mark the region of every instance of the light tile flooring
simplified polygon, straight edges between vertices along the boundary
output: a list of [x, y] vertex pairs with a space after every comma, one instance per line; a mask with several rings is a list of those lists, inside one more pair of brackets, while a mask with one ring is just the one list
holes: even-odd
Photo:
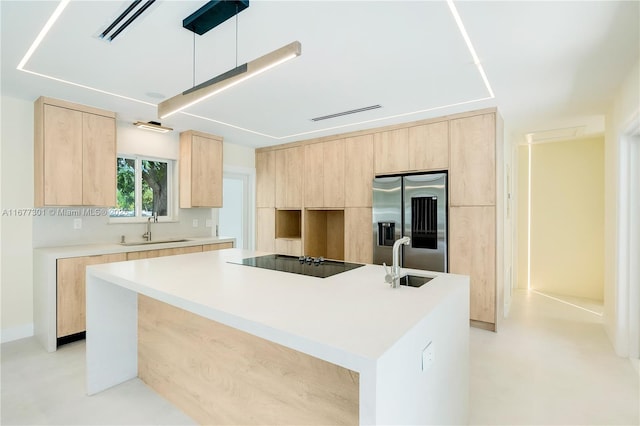
[[[500, 425], [638, 425], [640, 400], [638, 375], [627, 359], [616, 357], [600, 323], [600, 317], [535, 293], [521, 291], [514, 293], [510, 317], [503, 321], [499, 334], [477, 329], [471, 329], [471, 399], [470, 416], [472, 424]], [[178, 411], [136, 379], [91, 397], [84, 395], [84, 341], [70, 344], [51, 354], [44, 352], [32, 338], [1, 345], [1, 424], [43, 425], [48, 424], [73, 425], [106, 424], [154, 425], [193, 424], [192, 420]]]

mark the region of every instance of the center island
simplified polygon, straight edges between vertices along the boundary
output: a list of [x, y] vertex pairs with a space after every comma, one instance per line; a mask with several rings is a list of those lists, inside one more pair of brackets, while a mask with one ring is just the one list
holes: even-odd
[[465, 276], [414, 270], [402, 271], [435, 278], [420, 288], [407, 287], [391, 288], [384, 280], [385, 272], [381, 265], [365, 265], [324, 279], [232, 263], [267, 253], [237, 249], [88, 266], [86, 283], [87, 323], [87, 393], [91, 395], [137, 377], [201, 424], [368, 424], [468, 424], [469, 395], [469, 278]]

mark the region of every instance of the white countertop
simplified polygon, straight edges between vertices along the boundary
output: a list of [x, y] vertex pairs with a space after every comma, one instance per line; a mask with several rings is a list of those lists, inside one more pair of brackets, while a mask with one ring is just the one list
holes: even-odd
[[[235, 242], [235, 238], [225, 237], [211, 237], [189, 237], [183, 238], [187, 241], [173, 242], [164, 242], [142, 243], [138, 245], [124, 245], [116, 243], [105, 243], [62, 246], [35, 248], [36, 253], [50, 257], [61, 258], [119, 253], [171, 248], [184, 247], [197, 245], [212, 244], [228, 242]], [[174, 239], [179, 239], [179, 236]]]
[[228, 262], [267, 253], [235, 249], [218, 251], [114, 263], [87, 267], [88, 274], [222, 323], [356, 371], [376, 361], [396, 342], [437, 307], [439, 303], [455, 292], [468, 290], [468, 277], [404, 269], [417, 275], [437, 276], [421, 288], [402, 287], [394, 290], [384, 281], [383, 266], [368, 265], [324, 279], [233, 264]]

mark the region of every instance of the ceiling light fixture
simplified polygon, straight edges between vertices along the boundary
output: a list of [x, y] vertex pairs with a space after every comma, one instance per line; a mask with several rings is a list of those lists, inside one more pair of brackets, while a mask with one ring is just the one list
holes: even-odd
[[153, 121], [145, 122], [137, 121], [133, 123], [134, 125], [141, 129], [152, 131], [160, 133], [166, 133], [170, 131], [173, 131], [173, 128], [162, 126], [160, 122]]
[[158, 104], [158, 117], [162, 119], [215, 95], [246, 80], [262, 73], [300, 55], [301, 53], [301, 42], [295, 41], [276, 50], [224, 73], [179, 94]]

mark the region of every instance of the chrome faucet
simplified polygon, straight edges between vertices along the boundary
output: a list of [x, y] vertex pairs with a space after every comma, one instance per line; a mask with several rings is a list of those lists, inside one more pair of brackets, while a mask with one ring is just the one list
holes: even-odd
[[409, 245], [410, 241], [411, 241], [409, 237], [402, 237], [394, 242], [392, 250], [393, 256], [392, 258], [393, 264], [391, 268], [391, 273], [389, 273], [386, 263], [383, 263], [386, 273], [385, 277], [385, 281], [390, 284], [392, 288], [398, 288], [401, 271], [399, 263], [400, 251], [400, 245]]
[[145, 240], [146, 241], [152, 241], [151, 226], [151, 222], [153, 219], [153, 222], [157, 222], [158, 217], [157, 216], [157, 212], [153, 212], [155, 213], [150, 217], [148, 219], [146, 226], [146, 231], [142, 236]]

